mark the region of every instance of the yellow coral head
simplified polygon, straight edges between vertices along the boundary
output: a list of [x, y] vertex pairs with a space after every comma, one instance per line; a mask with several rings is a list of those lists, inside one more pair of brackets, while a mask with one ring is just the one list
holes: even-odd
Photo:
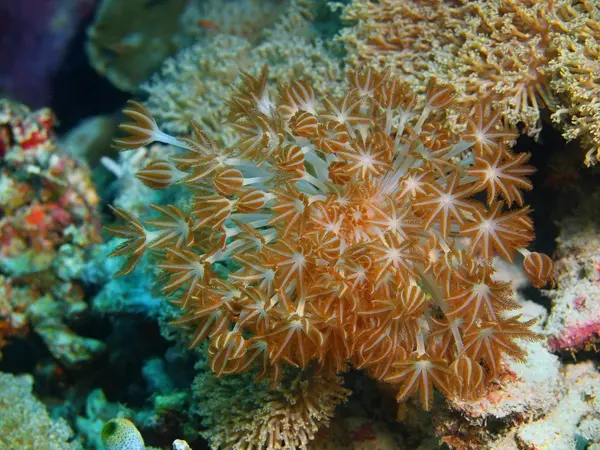
[[135, 426], [129, 419], [117, 418], [107, 421], [101, 430], [101, 437], [105, 450], [145, 450], [145, 445], [142, 436]]

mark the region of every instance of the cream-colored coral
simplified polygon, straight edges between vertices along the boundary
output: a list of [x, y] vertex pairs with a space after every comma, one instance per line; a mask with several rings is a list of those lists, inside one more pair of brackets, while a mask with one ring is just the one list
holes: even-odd
[[424, 91], [428, 79], [433, 76], [453, 84], [459, 92], [459, 99], [466, 107], [483, 97], [505, 108], [507, 120], [512, 124], [523, 123], [527, 133], [536, 137], [540, 130], [540, 109], [548, 108], [553, 114], [553, 121], [560, 125], [566, 139], [580, 138], [589, 151], [586, 164], [594, 164], [600, 144], [600, 68], [598, 61], [600, 38], [600, 4], [587, 0], [430, 0], [382, 1], [355, 0], [344, 8], [343, 17], [354, 26], [342, 31], [339, 39], [347, 44], [349, 68], [367, 60], [380, 66], [392, 66], [417, 90]]
[[563, 10], [564, 23], [568, 23], [568, 32], [555, 34], [557, 56], [549, 63], [554, 75], [550, 84], [559, 99], [559, 105], [551, 119], [564, 129], [564, 135], [567, 140], [580, 139], [587, 150], [585, 162], [588, 166], [597, 163], [600, 156], [600, 3], [588, 1], [579, 1], [571, 7]]
[[216, 128], [225, 111], [224, 99], [227, 98], [231, 85], [236, 79], [240, 70], [246, 70], [250, 65], [249, 53], [251, 48], [250, 42], [241, 37], [224, 35], [218, 35], [213, 39], [203, 38], [190, 47], [181, 51], [175, 56], [166, 60], [157, 75], [153, 76], [150, 82], [142, 85], [142, 89], [150, 94], [145, 104], [165, 129], [173, 132], [182, 133], [188, 131], [191, 119], [195, 120]]
[[326, 378], [308, 371], [304, 371], [285, 377], [278, 387], [273, 390], [264, 382], [254, 384], [249, 374], [230, 376], [220, 379], [210, 372], [203, 373], [195, 382], [194, 389], [199, 398], [198, 410], [204, 419], [203, 424], [209, 429], [202, 434], [209, 442], [212, 449], [249, 450], [266, 450], [281, 449], [286, 450], [305, 449], [321, 426], [327, 426], [336, 406], [347, 399], [350, 391], [341, 386], [342, 381], [341, 377]]
[[356, 0], [344, 10], [344, 19], [357, 22], [353, 28], [343, 32], [341, 38], [349, 47], [348, 61], [352, 67], [365, 59], [386, 66], [391, 66], [404, 75], [414, 88], [423, 91], [429, 78], [433, 76], [443, 81], [452, 83], [459, 91], [459, 99], [467, 106], [486, 97], [505, 108], [510, 123], [524, 122], [530, 135], [539, 133], [539, 108], [553, 104], [548, 88], [549, 74], [546, 66], [551, 56], [547, 35], [547, 25], [540, 16], [543, 2], [502, 0], [470, 1], [463, 0], [449, 1], [436, 0], [422, 1], [412, 0], [400, 2], [384, 0], [376, 4], [366, 0]]
[[593, 430], [593, 420], [597, 421], [600, 414], [600, 375], [592, 362], [583, 362], [581, 363], [567, 366], [565, 370], [565, 379], [566, 391], [560, 400], [556, 408], [539, 420], [528, 423], [517, 430], [515, 439], [519, 448], [563, 450], [579, 448], [578, 443], [600, 443], [600, 432]]
[[[220, 34], [212, 38], [204, 37], [172, 58], [166, 60], [158, 74], [141, 88], [150, 94], [145, 105], [164, 129], [174, 133], [188, 133], [191, 119], [209, 126], [214, 130], [223, 128], [219, 125], [228, 109], [224, 101], [231, 96], [232, 84], [237, 82], [240, 70], [258, 74], [265, 63], [269, 64], [269, 81], [275, 83], [300, 77], [309, 82], [317, 93], [330, 95], [340, 92], [342, 73], [339, 63], [322, 41], [314, 39], [314, 32], [305, 17], [304, 9], [293, 2], [286, 12], [273, 28], [264, 32], [265, 38], [257, 47], [248, 40], [239, 36]], [[226, 137], [220, 132], [221, 139]]]
[[42, 403], [32, 395], [33, 379], [30, 375], [15, 376], [10, 374], [0, 373], [0, 448], [10, 450], [78, 450], [82, 448], [80, 443], [74, 439], [74, 434], [64, 419], [53, 420]]

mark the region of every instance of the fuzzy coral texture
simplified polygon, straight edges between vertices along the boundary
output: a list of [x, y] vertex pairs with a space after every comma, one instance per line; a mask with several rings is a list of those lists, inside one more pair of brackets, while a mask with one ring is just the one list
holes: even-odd
[[145, 105], [165, 130], [172, 133], [185, 133], [190, 131], [190, 120], [194, 120], [216, 131], [221, 131], [221, 124], [227, 113], [226, 99], [232, 94], [232, 86], [239, 78], [240, 70], [257, 73], [266, 61], [270, 66], [270, 83], [281, 83], [291, 78], [302, 78], [309, 81], [318, 94], [338, 94], [342, 75], [340, 66], [324, 43], [314, 38], [314, 31], [304, 16], [301, 8], [294, 1], [287, 9], [284, 16], [272, 27], [263, 32], [264, 38], [258, 45], [253, 45], [249, 39], [240, 34], [220, 33], [213, 37], [204, 37], [164, 62], [159, 73], [141, 87], [150, 95]]
[[491, 444], [490, 448], [501, 450], [519, 448], [524, 448], [538, 450], [568, 450], [580, 448], [597, 449], [600, 445], [600, 375], [593, 362], [588, 361], [566, 366], [564, 370], [563, 381], [564, 385], [563, 392], [558, 397], [556, 406], [541, 418], [533, 420], [516, 427], [512, 433], [508, 433], [504, 438]]
[[[437, 432], [445, 443], [452, 448], [464, 450], [513, 450], [517, 449], [550, 450], [595, 449], [600, 445], [600, 374], [592, 361], [566, 364], [557, 371], [557, 363], [552, 363], [548, 374], [544, 374], [544, 365], [539, 363], [537, 368], [526, 369], [529, 375], [522, 374], [515, 380], [497, 380], [499, 384], [491, 411], [484, 407], [483, 411], [492, 413], [490, 417], [481, 417], [479, 421], [472, 416], [433, 419], [438, 423]], [[521, 392], [520, 385], [533, 387], [533, 396], [541, 395], [542, 402], [535, 401], [531, 403], [532, 408], [522, 411], [517, 408], [510, 419], [506, 417], [499, 421], [493, 419], [494, 410], [508, 410], [512, 407], [511, 403], [529, 400], [530, 394]], [[546, 363], [548, 358], [553, 356], [546, 350], [547, 356], [542, 359]], [[548, 390], [543, 388], [548, 383]]]
[[303, 373], [296, 370], [286, 375], [277, 389], [271, 389], [267, 383], [253, 383], [251, 373], [236, 377], [217, 378], [207, 366], [206, 371], [199, 376], [194, 383], [193, 390], [198, 405], [198, 413], [203, 417], [202, 424], [209, 429], [203, 433], [213, 449], [251, 450], [266, 449], [305, 449], [320, 428], [328, 424], [337, 405], [346, 400], [350, 391], [341, 387], [341, 377], [326, 378], [309, 370]]
[[77, 450], [82, 449], [81, 444], [74, 439], [74, 433], [63, 419], [53, 420], [49, 415], [42, 403], [32, 395], [33, 377], [26, 375], [22, 376], [0, 373], [0, 448], [5, 449], [34, 450]]
[[[374, 377], [397, 386], [399, 402], [417, 392], [425, 409], [431, 409], [434, 387], [448, 397], [473, 398], [498, 374], [504, 354], [521, 360], [526, 355], [517, 340], [539, 338], [530, 328], [535, 321], [521, 321], [510, 284], [494, 280], [494, 257], [513, 262], [519, 253], [524, 257], [523, 268], [534, 285], [541, 286], [551, 279], [551, 262], [547, 256], [525, 250], [533, 238], [533, 225], [521, 191], [531, 188], [527, 153], [515, 154], [506, 145], [515, 135], [501, 126], [499, 113], [483, 105], [474, 118], [464, 116], [466, 132], [458, 136], [440, 125], [439, 112], [450, 108], [455, 95], [451, 87], [430, 81], [425, 97], [417, 98], [394, 75], [369, 69], [350, 74], [345, 97], [320, 99], [306, 81], [292, 80], [273, 98], [266, 66], [257, 77], [246, 74], [230, 101], [229, 125], [237, 140], [225, 148], [193, 123], [194, 136], [176, 138], [161, 131], [146, 108], [134, 102], [124, 112], [134, 120], [120, 126], [131, 135], [114, 141], [117, 146], [133, 149], [156, 140], [182, 149], [168, 159], [152, 161], [138, 173], [138, 179], [157, 190], [183, 184], [192, 191], [189, 207], [155, 206], [156, 217], [142, 222], [124, 209], [113, 210], [125, 223], [107, 229], [122, 240], [112, 256], [128, 256], [120, 274], [130, 273], [148, 250], [156, 255], [163, 290], [185, 313], [176, 323], [192, 330], [192, 347], [208, 338], [211, 369], [220, 376], [255, 368], [277, 386], [284, 365], [305, 368], [314, 362], [325, 377], [347, 370], [349, 362]], [[475, 199], [478, 192], [487, 192], [487, 204]], [[224, 265], [229, 269], [223, 276], [214, 276], [217, 268]]]
[[588, 151], [585, 161], [588, 166], [596, 162], [600, 148], [600, 111], [597, 100], [600, 94], [598, 55], [600, 42], [600, 5], [590, 0], [513, 0], [471, 1], [461, 0], [407, 1], [399, 2], [384, 0], [376, 3], [368, 0], [356, 0], [344, 8], [344, 17], [356, 25], [345, 30], [340, 38], [349, 46], [348, 61], [351, 67], [364, 60], [395, 68], [415, 89], [424, 90], [428, 79], [433, 75], [456, 86], [465, 105], [470, 107], [475, 100], [483, 98], [504, 106], [507, 119], [511, 124], [524, 123], [529, 134], [537, 136], [540, 126], [540, 110], [547, 107], [553, 115], [551, 119], [561, 127], [567, 140], [579, 138]]

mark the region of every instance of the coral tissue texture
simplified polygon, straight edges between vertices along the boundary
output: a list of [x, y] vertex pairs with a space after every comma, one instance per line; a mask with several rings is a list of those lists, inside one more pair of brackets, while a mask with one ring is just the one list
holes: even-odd
[[53, 132], [54, 115], [48, 108], [32, 111], [18, 103], [0, 99], [0, 358], [4, 344], [12, 337], [26, 337], [31, 329], [42, 338], [57, 361], [68, 366], [76, 365], [92, 358], [103, 350], [104, 344], [98, 340], [77, 335], [67, 324], [69, 318], [83, 315], [87, 309], [81, 280], [83, 267], [90, 256], [88, 250], [92, 244], [98, 242], [100, 230], [97, 207], [99, 201], [88, 166], [66, 154], [58, 144]]
[[345, 96], [319, 98], [308, 83], [293, 79], [274, 94], [267, 85], [267, 67], [258, 75], [243, 74], [243, 81], [229, 100], [230, 111], [224, 132], [232, 132], [236, 139], [226, 147], [193, 124], [194, 136], [177, 138], [161, 131], [145, 107], [132, 101], [125, 113], [134, 120], [120, 125], [129, 135], [114, 141], [121, 148], [132, 149], [157, 141], [181, 148], [167, 159], [151, 160], [136, 176], [155, 190], [183, 184], [190, 192], [189, 207], [154, 206], [155, 216], [143, 222], [124, 209], [113, 209], [124, 224], [109, 227], [110, 232], [123, 240], [112, 255], [128, 257], [120, 273], [129, 274], [147, 251], [155, 256], [163, 293], [184, 310], [176, 324], [190, 329], [192, 347], [208, 339], [211, 369], [220, 376], [255, 368], [276, 385], [286, 365], [303, 368], [311, 365], [327, 378], [345, 370], [351, 365], [396, 386], [399, 402], [416, 393], [425, 409], [432, 407], [434, 387], [448, 397], [475, 398], [499, 372], [504, 354], [521, 360], [525, 354], [518, 340], [539, 338], [531, 329], [534, 320], [521, 320], [510, 284], [494, 280], [494, 258], [522, 262], [526, 274], [537, 287], [549, 281], [551, 266], [548, 256], [526, 250], [534, 235], [529, 206], [524, 204], [522, 192], [531, 188], [529, 154], [512, 152], [508, 145], [515, 134], [501, 125], [500, 114], [487, 103], [479, 104], [474, 113], [461, 117], [465, 130], [460, 136], [442, 126], [439, 117], [450, 109], [455, 96], [453, 88], [431, 79], [423, 96], [417, 96], [391, 73], [368, 69], [349, 73]]
[[600, 107], [597, 101], [600, 91], [600, 69], [598, 62], [600, 47], [600, 5], [594, 0], [507, 0], [401, 1], [383, 0], [378, 2], [355, 0], [344, 8], [344, 18], [352, 24], [339, 38], [348, 45], [350, 66], [364, 61], [393, 67], [417, 89], [424, 90], [428, 79], [433, 76], [454, 84], [460, 92], [461, 102], [466, 106], [472, 106], [478, 99], [486, 98], [504, 107], [506, 118], [512, 124], [523, 122], [528, 135], [538, 135], [541, 126], [540, 110], [547, 107], [552, 114], [552, 119], [562, 130], [566, 140], [578, 138], [587, 150], [586, 165], [596, 164], [600, 147]]
[[80, 450], [83, 446], [74, 438], [74, 434], [64, 419], [54, 420], [50, 417], [43, 404], [33, 396], [32, 391], [34, 379], [29, 375], [15, 376], [8, 374], [0, 373], [0, 448], [5, 449], [34, 450]]

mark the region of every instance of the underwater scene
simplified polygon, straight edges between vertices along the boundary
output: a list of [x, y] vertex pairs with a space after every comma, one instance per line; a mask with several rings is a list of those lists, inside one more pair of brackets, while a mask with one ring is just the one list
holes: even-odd
[[0, 450], [600, 450], [600, 0], [0, 0]]

